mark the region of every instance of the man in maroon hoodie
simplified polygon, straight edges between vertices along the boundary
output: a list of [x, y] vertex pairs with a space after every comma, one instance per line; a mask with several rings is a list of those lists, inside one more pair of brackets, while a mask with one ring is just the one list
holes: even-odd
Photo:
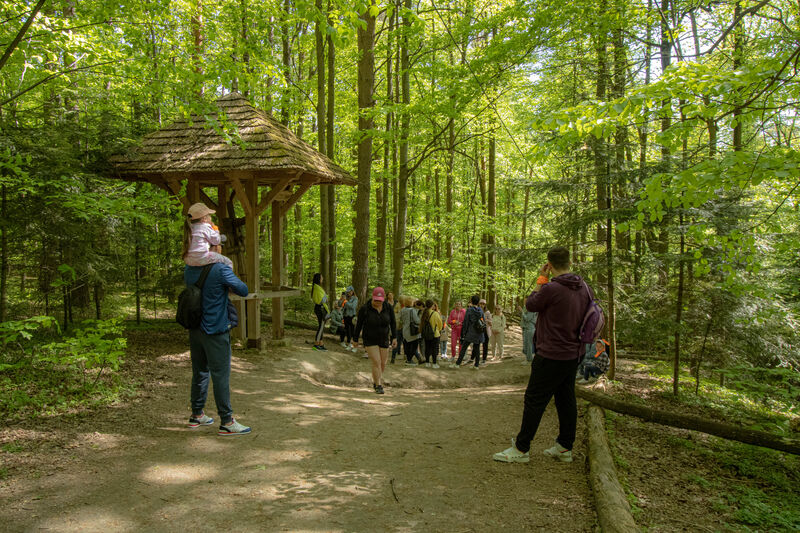
[[559, 433], [554, 446], [545, 450], [544, 454], [565, 462], [572, 462], [571, 450], [575, 439], [577, 419], [577, 410], [574, 386], [576, 370], [583, 345], [579, 338], [579, 332], [586, 310], [593, 297], [591, 291], [581, 277], [570, 272], [569, 250], [557, 246], [548, 252], [548, 262], [541, 268], [536, 287], [526, 301], [526, 310], [539, 313], [536, 325], [535, 351], [531, 374], [524, 398], [524, 407], [521, 428], [511, 447], [493, 455], [494, 460], [506, 462], [529, 462], [531, 444], [550, 399], [554, 397], [559, 421]]

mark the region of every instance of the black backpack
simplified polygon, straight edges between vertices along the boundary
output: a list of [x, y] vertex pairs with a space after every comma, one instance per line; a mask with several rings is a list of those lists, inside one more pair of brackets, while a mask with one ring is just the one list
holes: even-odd
[[203, 313], [202, 302], [202, 289], [208, 274], [213, 264], [210, 264], [205, 266], [198, 280], [195, 284], [187, 286], [179, 295], [176, 316], [176, 321], [186, 329], [194, 329], [199, 327], [201, 322]]
[[432, 340], [436, 338], [435, 333], [430, 320], [430, 315], [429, 315], [425, 324], [422, 330], [422, 335], [423, 339], [428, 340]]

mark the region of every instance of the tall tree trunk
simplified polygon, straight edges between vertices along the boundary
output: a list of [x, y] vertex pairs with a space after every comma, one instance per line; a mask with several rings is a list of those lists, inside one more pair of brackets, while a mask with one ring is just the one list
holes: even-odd
[[204, 92], [203, 81], [203, 70], [202, 59], [204, 52], [203, 25], [203, 0], [194, 0], [192, 17], [190, 23], [192, 36], [193, 40], [192, 57], [193, 70], [195, 78], [194, 83], [196, 97], [201, 100]]
[[281, 102], [280, 123], [288, 127], [291, 104], [292, 85], [291, 82], [291, 47], [289, 34], [291, 10], [291, 0], [284, 0], [281, 25], [282, 64], [285, 90], [282, 93]]
[[[388, 210], [390, 158], [391, 147], [393, 142], [392, 129], [393, 114], [390, 110], [386, 115], [386, 122], [383, 159], [383, 167], [382, 186], [376, 190], [376, 202], [378, 211], [376, 233], [376, 258], [378, 279], [381, 283], [385, 282]], [[392, 44], [392, 35], [397, 11], [395, 8], [390, 16], [387, 41], [386, 78], [386, 101], [387, 105], [393, 104], [393, 76], [392, 67], [393, 63]]]
[[[595, 95], [597, 100], [603, 101], [607, 98], [608, 78], [608, 62], [606, 17], [608, 13], [606, 0], [600, 0], [596, 36], [597, 74]], [[599, 212], [607, 209], [608, 203], [607, 194], [609, 182], [609, 163], [606, 142], [602, 139], [596, 139], [592, 137], [591, 142], [593, 147], [595, 184], [596, 190], [596, 205]], [[597, 274], [597, 282], [602, 285], [608, 280], [604, 279], [607, 272], [603, 272], [603, 267], [607, 261], [607, 253], [601, 255], [599, 245], [606, 240], [607, 229], [598, 221], [596, 229], [596, 251], [593, 260]]]
[[398, 203], [396, 228], [394, 236], [393, 259], [393, 290], [396, 295], [401, 293], [404, 268], [404, 258], [407, 221], [409, 167], [408, 166], [408, 142], [410, 123], [410, 115], [408, 109], [410, 102], [410, 71], [408, 34], [411, 30], [411, 20], [410, 15], [412, 7], [411, 0], [404, 0], [403, 23], [404, 28], [400, 50], [400, 54], [402, 85], [402, 109], [399, 146]]
[[6, 321], [7, 309], [7, 281], [9, 274], [8, 249], [8, 240], [7, 235], [8, 231], [7, 190], [5, 183], [0, 188], [0, 290], [0, 322]]
[[[327, 33], [327, 95], [326, 146], [326, 154], [333, 162], [335, 159], [334, 132], [335, 98], [334, 84], [335, 78], [335, 49], [331, 34]], [[328, 206], [327, 212], [328, 218], [328, 235], [329, 239], [328, 250], [328, 278], [331, 296], [336, 294], [337, 280], [336, 260], [337, 256], [336, 233], [336, 188], [332, 185], [326, 185], [328, 192], [327, 196]], [[332, 8], [329, 0], [328, 7], [329, 14]]]
[[352, 284], [361, 302], [365, 301], [367, 287], [369, 266], [369, 248], [371, 180], [372, 142], [374, 123], [372, 112], [374, 105], [374, 54], [375, 18], [368, 7], [361, 16], [364, 23], [358, 30], [358, 48], [359, 52], [358, 71], [359, 134], [358, 155], [358, 182], [356, 204], [355, 234], [352, 247], [354, 263], [352, 277]]
[[[319, 17], [315, 23], [316, 64], [317, 80], [317, 126], [318, 148], [321, 153], [327, 153], [326, 146], [326, 122], [325, 73], [326, 69], [323, 30]], [[330, 269], [329, 245], [330, 237], [329, 214], [328, 216], [329, 202], [328, 198], [329, 187], [323, 185], [320, 189], [320, 251], [319, 272], [324, 276], [323, 286], [327, 288], [328, 294], [333, 294], [335, 287], [331, 286], [328, 277]], [[323, 12], [322, 5], [322, 0], [316, 0], [315, 4], [320, 16]]]
[[495, 169], [496, 161], [496, 141], [493, 133], [489, 140], [488, 190], [487, 191], [487, 213], [488, 217], [487, 224], [488, 229], [486, 242], [487, 246], [488, 287], [487, 288], [487, 307], [493, 312], [495, 311], [496, 301], [495, 269], [496, 265], [496, 253], [495, 249], [496, 241], [495, 235], [496, 199], [496, 173]]
[[455, 148], [455, 138], [454, 119], [450, 118], [448, 126], [448, 144], [447, 161], [445, 183], [445, 222], [444, 226], [445, 256], [447, 260], [447, 274], [444, 281], [442, 291], [442, 299], [441, 306], [445, 314], [449, 313], [450, 308], [452, 281], [453, 279], [453, 231], [451, 226], [453, 222], [452, 218], [453, 208], [453, 191], [454, 181], [453, 177]]

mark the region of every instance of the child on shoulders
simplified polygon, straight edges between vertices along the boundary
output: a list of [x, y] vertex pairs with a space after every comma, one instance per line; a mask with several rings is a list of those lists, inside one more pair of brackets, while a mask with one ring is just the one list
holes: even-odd
[[189, 266], [203, 266], [215, 263], [223, 263], [232, 268], [232, 261], [224, 255], [211, 251], [211, 247], [221, 244], [221, 236], [217, 226], [213, 225], [211, 215], [216, 212], [209, 208], [203, 202], [193, 204], [189, 209], [185, 223], [184, 250], [183, 256], [184, 262]]

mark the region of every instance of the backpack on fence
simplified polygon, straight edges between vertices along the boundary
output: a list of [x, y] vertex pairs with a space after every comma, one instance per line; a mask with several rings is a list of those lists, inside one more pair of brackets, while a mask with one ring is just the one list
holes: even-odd
[[201, 322], [203, 313], [202, 302], [202, 289], [208, 274], [214, 263], [204, 266], [198, 281], [194, 284], [188, 286], [179, 294], [176, 316], [176, 321], [186, 329], [194, 329], [199, 327]]
[[605, 325], [605, 319], [603, 311], [601, 307], [593, 297], [591, 292], [585, 282], [583, 283], [590, 298], [588, 306], [583, 318], [579, 333], [579, 339], [582, 343], [587, 344], [593, 343], [600, 338], [603, 329]]

